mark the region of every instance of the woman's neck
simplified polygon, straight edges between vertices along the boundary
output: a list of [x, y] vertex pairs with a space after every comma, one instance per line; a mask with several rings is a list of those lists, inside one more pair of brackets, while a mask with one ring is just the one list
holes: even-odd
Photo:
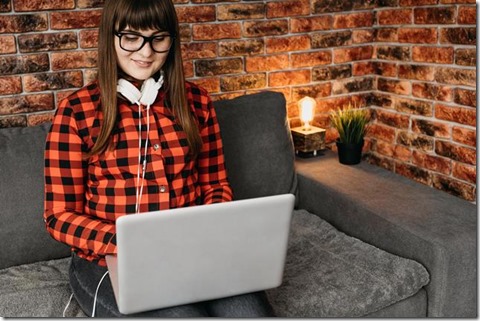
[[133, 84], [135, 87], [140, 88], [142, 85], [143, 84], [143, 80], [139, 80], [130, 76], [129, 75], [122, 72], [119, 72], [118, 78], [120, 79], [124, 79]]
[[[122, 78], [128, 81], [138, 88], [140, 88], [142, 85], [144, 81], [145, 80], [141, 80], [134, 78], [127, 74], [122, 71], [119, 70], [118, 73], [118, 77], [119, 79]], [[159, 74], [156, 74], [151, 76], [157, 81], [159, 76]]]

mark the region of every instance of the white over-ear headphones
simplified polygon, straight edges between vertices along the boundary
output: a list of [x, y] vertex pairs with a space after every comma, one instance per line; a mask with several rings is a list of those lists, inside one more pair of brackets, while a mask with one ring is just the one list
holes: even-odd
[[[156, 81], [152, 78], [145, 80], [140, 91], [135, 86], [125, 79], [119, 79], [117, 83], [117, 91], [121, 94], [133, 104], [137, 104], [139, 106], [138, 111], [138, 117], [139, 121], [138, 125], [139, 139], [138, 144], [139, 148], [138, 161], [136, 187], [136, 213], [139, 213], [140, 209], [140, 204], [142, 195], [147, 164], [147, 154], [149, 138], [150, 124], [149, 117], [150, 119], [150, 107], [154, 102], [158, 94], [159, 89], [162, 87], [164, 78], [162, 71], [158, 81]], [[146, 107], [147, 118], [146, 127], [147, 127], [146, 134], [146, 139], [143, 147], [144, 153], [142, 158], [142, 153], [142, 105]]]
[[162, 87], [164, 78], [162, 73], [160, 76], [158, 81], [155, 81], [152, 77], [144, 81], [140, 91], [132, 84], [128, 81], [124, 79], [119, 79], [117, 83], [117, 91], [121, 94], [132, 103], [149, 107], [155, 100], [157, 96], [159, 89]]

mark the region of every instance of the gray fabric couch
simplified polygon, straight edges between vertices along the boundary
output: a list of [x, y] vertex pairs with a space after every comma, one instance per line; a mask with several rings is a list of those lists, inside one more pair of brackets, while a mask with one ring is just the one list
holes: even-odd
[[[293, 216], [283, 283], [280, 287], [268, 290], [267, 295], [279, 317], [421, 317], [430, 316], [476, 317], [476, 220], [475, 205], [457, 200], [444, 193], [416, 184], [365, 163], [361, 164], [362, 177], [350, 168], [333, 175], [339, 167], [332, 154], [326, 153], [324, 163], [295, 159], [287, 121], [285, 100], [282, 94], [266, 92], [215, 103], [222, 134], [229, 177], [236, 199], [242, 199], [284, 193], [296, 194], [297, 204]], [[43, 147], [49, 124], [34, 127], [0, 129], [0, 317], [15, 317], [68, 316], [85, 316], [74, 299], [64, 312], [71, 292], [68, 283], [69, 248], [50, 238], [43, 225]], [[394, 196], [383, 195], [374, 199], [363, 186], [365, 180], [388, 185], [386, 191]], [[418, 191], [429, 198], [425, 206], [415, 204]], [[343, 175], [353, 179], [338, 179]], [[405, 210], [412, 206], [412, 214]], [[403, 189], [406, 183], [411, 189]]]

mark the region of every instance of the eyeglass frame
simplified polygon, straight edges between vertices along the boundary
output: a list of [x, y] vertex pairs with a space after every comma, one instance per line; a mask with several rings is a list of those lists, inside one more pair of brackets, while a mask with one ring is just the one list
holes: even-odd
[[[147, 37], [137, 33], [129, 32], [119, 32], [115, 31], [113, 34], [119, 38], [119, 45], [121, 49], [130, 52], [136, 52], [142, 49], [145, 45], [148, 42], [152, 50], [153, 51], [157, 53], [163, 53], [168, 52], [171, 48], [174, 41], [176, 37], [173, 35], [168, 34], [162, 35], [156, 35]], [[143, 38], [143, 41], [141, 46], [136, 50], [129, 50], [122, 47], [121, 41], [121, 37], [124, 35], [128, 35], [129, 34], [134, 35]], [[158, 51], [153, 48], [152, 41], [158, 37], [170, 37], [171, 39], [170, 45], [167, 50], [162, 51]]]

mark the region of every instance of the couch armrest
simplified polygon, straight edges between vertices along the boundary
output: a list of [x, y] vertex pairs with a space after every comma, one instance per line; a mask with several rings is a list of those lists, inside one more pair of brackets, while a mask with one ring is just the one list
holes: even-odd
[[297, 159], [296, 168], [298, 176], [299, 200], [299, 207], [318, 215], [346, 233], [394, 254], [415, 260], [423, 264], [430, 273], [431, 282], [426, 287], [428, 298], [428, 315], [435, 317], [475, 317], [477, 300], [476, 293], [477, 280], [476, 261], [476, 227], [477, 221], [475, 205], [443, 192], [434, 189], [365, 162], [355, 166], [347, 166], [339, 164], [335, 153], [328, 151], [317, 159]]

